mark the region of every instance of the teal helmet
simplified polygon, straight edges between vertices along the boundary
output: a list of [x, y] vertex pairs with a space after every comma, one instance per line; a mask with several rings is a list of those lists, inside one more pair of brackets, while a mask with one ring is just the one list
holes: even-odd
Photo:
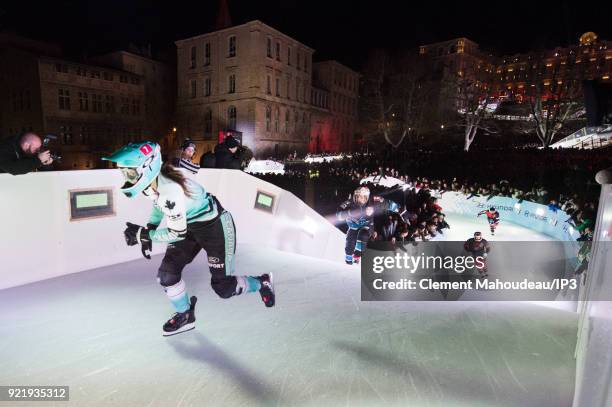
[[160, 146], [156, 143], [147, 141], [138, 143], [131, 143], [116, 151], [108, 157], [103, 157], [102, 160], [114, 162], [121, 171], [126, 182], [120, 189], [126, 196], [132, 198], [144, 190], [153, 182], [160, 172], [162, 163]]

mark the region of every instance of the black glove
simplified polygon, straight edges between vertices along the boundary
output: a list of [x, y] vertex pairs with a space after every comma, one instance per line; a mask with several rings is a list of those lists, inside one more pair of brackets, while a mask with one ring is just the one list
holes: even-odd
[[[149, 235], [149, 229], [138, 225], [127, 222], [126, 224], [127, 228], [124, 232], [125, 239], [128, 246], [132, 246], [138, 244], [140, 240], [142, 254], [145, 258], [149, 259], [151, 258], [147, 251], [152, 251], [152, 241]], [[151, 225], [156, 228], [158, 225]]]
[[139, 225], [133, 224], [127, 221], [126, 225], [127, 227], [124, 232], [125, 239], [128, 246], [132, 246], [138, 244], [139, 242], [143, 243], [146, 241], [151, 241], [149, 234], [149, 230], [146, 228]]

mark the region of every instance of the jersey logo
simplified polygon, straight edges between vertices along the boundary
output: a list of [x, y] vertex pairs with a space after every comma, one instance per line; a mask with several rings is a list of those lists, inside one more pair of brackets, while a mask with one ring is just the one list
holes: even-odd
[[140, 147], [140, 151], [145, 155], [146, 155], [150, 154], [153, 150], [152, 149], [148, 144], [145, 144]]
[[175, 207], [176, 203], [172, 201], [166, 200], [165, 205], [166, 208], [170, 210], [171, 210]]

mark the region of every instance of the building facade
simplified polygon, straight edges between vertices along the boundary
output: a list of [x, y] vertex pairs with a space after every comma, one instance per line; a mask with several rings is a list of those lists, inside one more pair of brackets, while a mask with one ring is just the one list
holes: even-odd
[[94, 58], [93, 62], [136, 74], [143, 78], [145, 94], [143, 105], [145, 118], [153, 140], [160, 141], [173, 135], [172, 130], [175, 126], [174, 117], [176, 102], [176, 74], [168, 63], [152, 59], [150, 49], [127, 51], [117, 51]]
[[126, 71], [70, 61], [57, 56], [48, 56], [10, 45], [0, 45], [0, 88], [6, 97], [0, 98], [0, 108], [2, 112], [1, 131], [3, 137], [9, 137], [31, 130], [41, 135], [54, 134], [59, 138], [51, 145], [54, 152], [58, 153], [63, 157], [55, 168], [70, 169], [104, 168], [106, 164], [99, 159], [128, 141], [151, 137], [151, 133], [147, 126], [143, 107], [145, 96], [144, 82], [141, 76]]
[[351, 151], [354, 147], [354, 138], [357, 126], [358, 112], [360, 74], [334, 60], [318, 62], [313, 65], [313, 90], [311, 96], [311, 103], [313, 107], [313, 120], [311, 128], [309, 151], [313, 153]]
[[241, 133], [243, 144], [251, 149], [257, 157], [278, 156], [296, 151], [305, 152], [308, 148], [311, 118], [311, 101], [312, 49], [296, 40], [256, 20], [245, 24], [177, 41], [177, 133], [180, 138], [190, 138], [197, 142], [199, 154], [209, 151], [218, 143], [220, 133], [229, 131]]
[[465, 38], [460, 38], [438, 43], [424, 45], [419, 48], [419, 55], [427, 57], [433, 69], [441, 73], [441, 78], [458, 77], [471, 74], [477, 84], [485, 88], [489, 96], [501, 100], [511, 100], [521, 103], [529, 88], [535, 86], [534, 81], [541, 81], [544, 88], [551, 86], [553, 80], [558, 84], [568, 81], [590, 80], [609, 81], [612, 69], [612, 50], [610, 41], [600, 40], [594, 32], [587, 32], [580, 37], [578, 44], [567, 47], [559, 47], [549, 50], [497, 57], [480, 50], [478, 44]]

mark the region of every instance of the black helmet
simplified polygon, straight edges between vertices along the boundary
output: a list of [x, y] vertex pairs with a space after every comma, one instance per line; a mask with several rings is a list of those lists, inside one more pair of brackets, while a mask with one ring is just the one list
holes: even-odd
[[494, 207], [492, 207], [488, 210], [491, 212], [495, 212], [496, 210], [496, 208]]
[[477, 237], [482, 236], [482, 233], [478, 231], [474, 233], [474, 237]]

